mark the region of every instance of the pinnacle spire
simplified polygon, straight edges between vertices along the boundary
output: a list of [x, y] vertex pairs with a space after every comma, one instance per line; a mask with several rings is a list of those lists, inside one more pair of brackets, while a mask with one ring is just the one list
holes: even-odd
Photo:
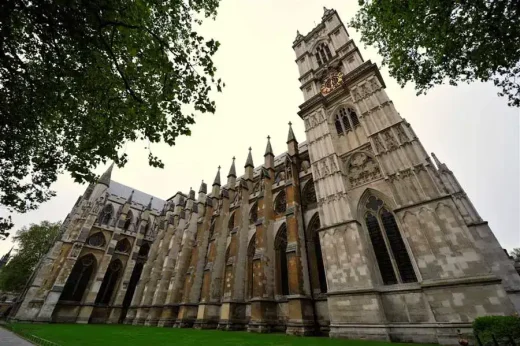
[[152, 196], [146, 209], [147, 210], [152, 210], [152, 204], [153, 198]]
[[297, 141], [295, 137], [294, 133], [292, 129], [292, 124], [291, 122], [287, 123], [289, 124], [289, 130], [287, 142], [288, 143], [292, 141], [298, 142]]
[[264, 156], [270, 155], [274, 156], [272, 148], [270, 141], [270, 137], [268, 134], [267, 139], [268, 140], [267, 143], [266, 150]]
[[435, 162], [437, 166], [437, 168], [440, 168], [442, 164], [441, 163], [435, 154], [432, 151], [431, 155]]
[[126, 202], [126, 203], [131, 204], [133, 198], [134, 192], [134, 191], [133, 189]]
[[218, 171], [214, 181], [213, 186], [217, 185], [220, 186], [221, 184], [220, 175], [220, 171], [221, 167], [219, 165], [218, 167]]
[[112, 162], [108, 169], [104, 172], [98, 181], [98, 184], [105, 184], [108, 188], [110, 184], [112, 171], [114, 166], [114, 162]]
[[199, 189], [199, 193], [207, 194], [207, 184], [203, 182], [205, 181], [203, 180], [202, 179], [201, 185]]
[[249, 167], [248, 166], [254, 169], [254, 166], [251, 152], [252, 148], [250, 146], [249, 149], [249, 153], [246, 161], [245, 168]]
[[229, 171], [228, 175], [228, 179], [230, 177], [235, 177], [236, 179], [236, 174], [235, 161], [235, 157], [233, 157], [232, 160], [232, 164]]

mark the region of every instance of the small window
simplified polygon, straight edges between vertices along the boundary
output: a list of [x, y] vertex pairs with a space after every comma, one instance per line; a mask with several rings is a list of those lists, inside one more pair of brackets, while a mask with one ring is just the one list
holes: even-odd
[[352, 122], [353, 127], [355, 127], [359, 125], [359, 120], [357, 114], [352, 108], [348, 108], [347, 111]]
[[311, 92], [312, 87], [311, 86], [307, 86], [306, 91], [307, 92]]
[[328, 45], [324, 42], [317, 46], [315, 55], [319, 66], [326, 63], [331, 60], [332, 60], [332, 55]]
[[338, 30], [334, 32], [335, 37], [336, 36], [339, 36], [340, 32], [340, 30]]
[[350, 108], [341, 108], [336, 115], [335, 120], [335, 125], [338, 135], [342, 135], [347, 132], [360, 125], [359, 119], [354, 109], [349, 107]]

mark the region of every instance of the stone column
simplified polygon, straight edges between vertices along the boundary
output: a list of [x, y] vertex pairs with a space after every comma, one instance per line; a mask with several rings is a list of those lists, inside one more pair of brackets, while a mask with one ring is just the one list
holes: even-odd
[[203, 214], [204, 210], [203, 203], [200, 207], [201, 211], [199, 214], [199, 207], [197, 203], [193, 201], [194, 197], [194, 191], [190, 190], [189, 198], [187, 208], [189, 212], [187, 227], [184, 231], [182, 237], [179, 254], [173, 272], [172, 282], [167, 293], [165, 304], [158, 323], [159, 326], [168, 327], [173, 326], [177, 318], [179, 311], [179, 305], [182, 296], [184, 283], [186, 278], [186, 273], [190, 263], [192, 251], [193, 250], [194, 238], [197, 231], [197, 223], [199, 216]]
[[195, 244], [192, 253], [190, 265], [188, 269], [184, 284], [184, 289], [182, 301], [180, 305], [178, 317], [176, 322], [176, 326], [181, 327], [191, 327], [197, 318], [198, 306], [200, 300], [202, 283], [203, 279], [205, 260], [207, 253], [210, 224], [214, 209], [213, 206], [214, 201], [211, 197], [205, 198], [206, 192], [206, 184], [203, 183], [199, 192], [199, 200], [205, 200], [206, 204], [204, 217], [199, 218]]
[[178, 217], [170, 216], [168, 220], [169, 228], [172, 223], [175, 230], [172, 239], [162, 267], [160, 279], [152, 301], [152, 307], [146, 322], [146, 325], [157, 325], [163, 309], [165, 302], [169, 284], [172, 277], [182, 237], [186, 222], [186, 211], [182, 208]]
[[[287, 325], [286, 333], [296, 335], [312, 335], [315, 331], [315, 322], [314, 309], [311, 292], [304, 227], [301, 209], [300, 186], [296, 150], [296, 153], [286, 159], [286, 194], [287, 202], [286, 219], [288, 244], [286, 252], [287, 258], [289, 281], [288, 312], [289, 318]], [[289, 155], [291, 152], [291, 144], [289, 150]], [[297, 143], [294, 143], [296, 147], [297, 151]]]
[[253, 260], [253, 296], [251, 300], [251, 318], [248, 327], [248, 331], [257, 332], [271, 332], [275, 326], [277, 321], [277, 305], [274, 299], [274, 252], [273, 219], [274, 221], [272, 188], [274, 177], [274, 157], [268, 141], [268, 148], [265, 155], [265, 167], [262, 167], [260, 179], [262, 186], [258, 199], [258, 219], [256, 223], [256, 239], [257, 243], [256, 250]]

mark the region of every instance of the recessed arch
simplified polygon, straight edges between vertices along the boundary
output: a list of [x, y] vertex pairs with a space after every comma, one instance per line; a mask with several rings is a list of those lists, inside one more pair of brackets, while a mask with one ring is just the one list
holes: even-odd
[[305, 210], [309, 209], [314, 208], [317, 206], [317, 198], [314, 181], [310, 178], [305, 184], [302, 189], [301, 196], [301, 204], [303, 209]]
[[254, 277], [254, 257], [256, 250], [256, 231], [249, 241], [247, 251], [247, 259], [246, 263], [247, 267], [246, 292], [246, 296], [249, 300], [253, 297]]
[[284, 222], [279, 228], [276, 235], [274, 245], [276, 255], [275, 262], [276, 293], [279, 295], [284, 295], [284, 296], [289, 294], [289, 277], [288, 270], [287, 249], [288, 241], [287, 232], [287, 228]]
[[97, 266], [97, 260], [93, 254], [89, 253], [77, 259], [64, 287], [59, 300], [81, 302], [91, 279], [92, 274], [95, 273]]
[[321, 243], [318, 231], [321, 226], [318, 213], [314, 213], [306, 228], [307, 250], [310, 267], [311, 281], [313, 292], [327, 293], [327, 286], [325, 268], [321, 246]]
[[114, 213], [114, 209], [113, 204], [109, 203], [104, 206], [99, 215], [98, 222], [102, 225], [108, 225], [111, 223]]
[[386, 285], [401, 283], [416, 282], [417, 278], [409, 253], [404, 241], [397, 221], [393, 211], [395, 209], [390, 202], [390, 199], [373, 189], [367, 189], [360, 199], [358, 207], [358, 216], [362, 216], [362, 222], [368, 234], [369, 241], [372, 246], [373, 251], [380, 273], [383, 283]]
[[133, 222], [133, 214], [131, 210], [129, 210], [126, 216], [125, 222], [123, 228], [126, 231], [128, 231], [130, 227]]
[[112, 260], [108, 266], [95, 301], [96, 304], [108, 305], [111, 300], [117, 284], [121, 275], [123, 271], [123, 263], [118, 259], [114, 259], [116, 260]]
[[278, 214], [280, 214], [285, 213], [287, 206], [286, 194], [285, 189], [282, 189], [274, 198], [274, 211]]
[[115, 251], [128, 254], [129, 253], [131, 249], [131, 245], [128, 239], [126, 238], [122, 238], [124, 239], [119, 240], [116, 245], [115, 247]]

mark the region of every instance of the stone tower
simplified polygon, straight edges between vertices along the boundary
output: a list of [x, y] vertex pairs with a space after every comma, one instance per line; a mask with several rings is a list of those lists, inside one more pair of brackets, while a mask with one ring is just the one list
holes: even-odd
[[406, 340], [443, 342], [455, 335], [457, 325], [465, 326], [477, 316], [487, 314], [508, 314], [520, 309], [520, 277], [513, 274], [513, 269], [486, 222], [482, 220], [451, 171], [432, 154], [436, 168], [409, 124], [399, 115], [385, 90], [385, 84], [377, 66], [369, 60], [365, 61], [335, 10], [324, 8], [322, 22], [304, 37], [298, 32], [294, 45], [304, 100], [298, 114], [304, 119], [321, 223], [319, 232], [326, 269], [331, 337], [387, 339], [391, 337]]

